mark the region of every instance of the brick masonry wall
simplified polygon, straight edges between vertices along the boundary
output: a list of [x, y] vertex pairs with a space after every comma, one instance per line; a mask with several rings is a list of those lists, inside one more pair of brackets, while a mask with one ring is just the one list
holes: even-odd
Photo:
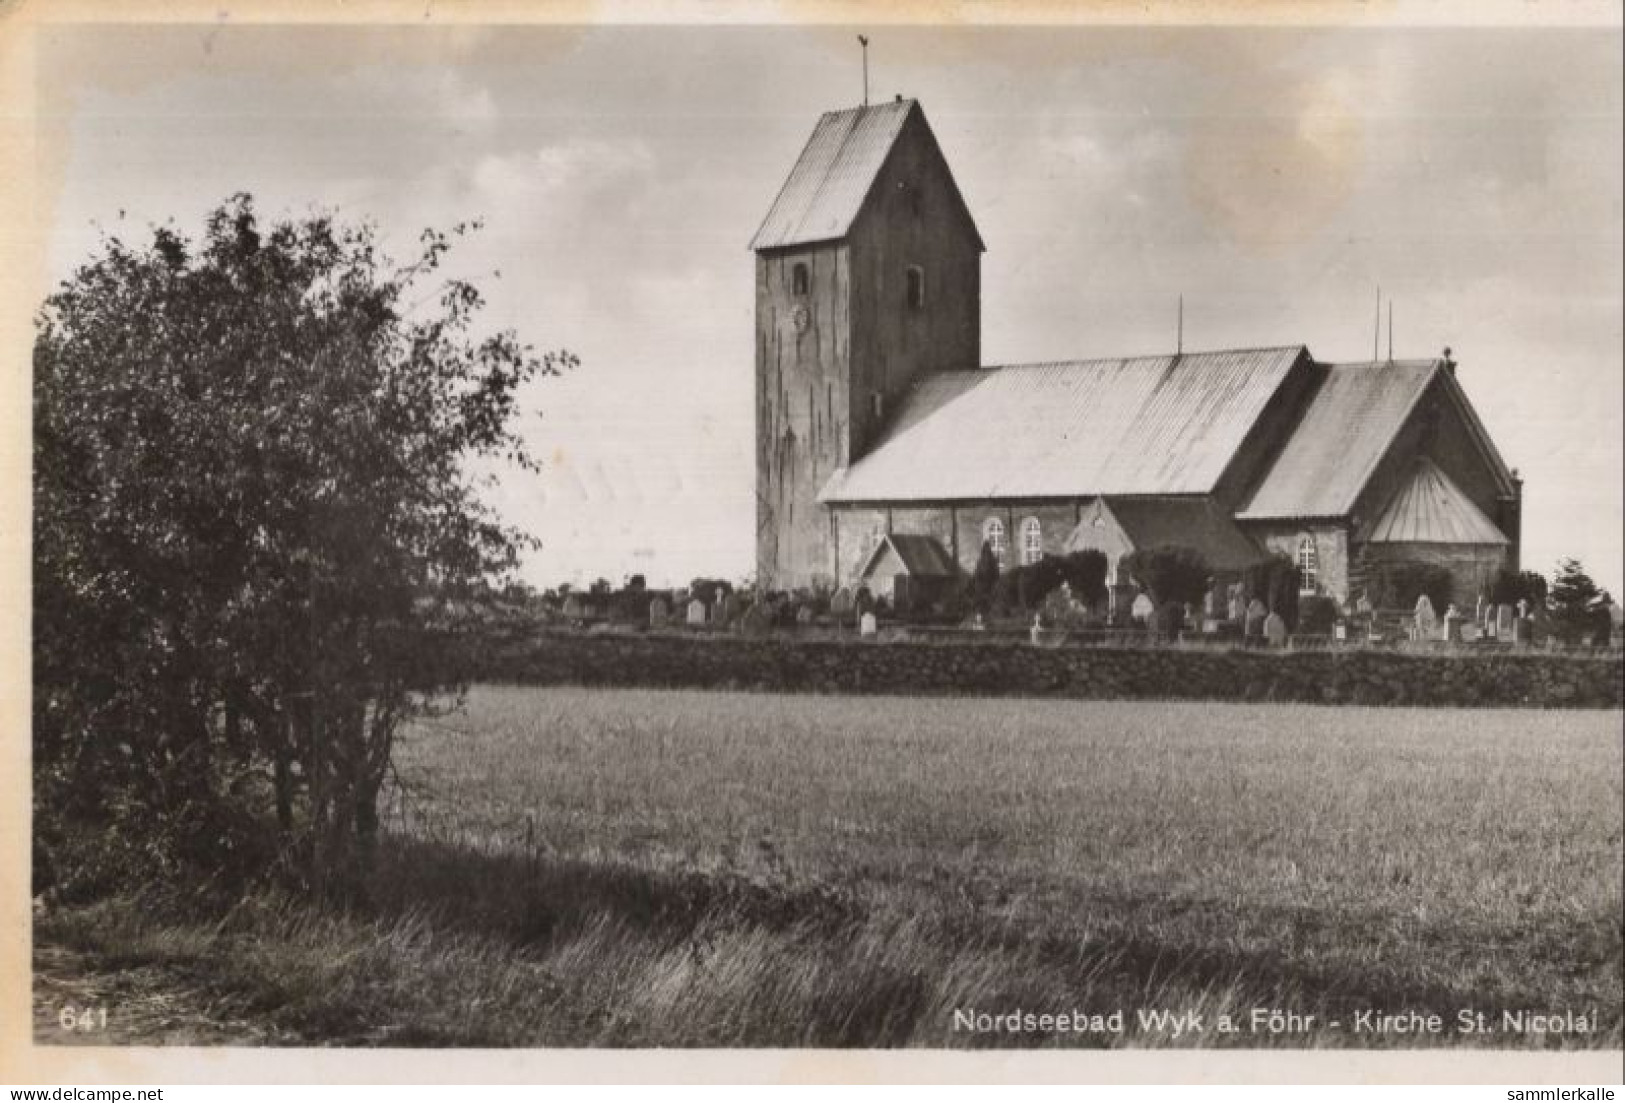
[[1238, 649], [1035, 647], [1013, 642], [843, 642], [669, 634], [592, 634], [544, 633], [502, 646], [481, 671], [484, 680], [534, 684], [574, 684], [765, 690], [793, 692], [1265, 701], [1384, 706], [1518, 707], [1625, 707], [1625, 664], [1618, 658], [1507, 652], [1439, 655], [1357, 649], [1271, 653]]

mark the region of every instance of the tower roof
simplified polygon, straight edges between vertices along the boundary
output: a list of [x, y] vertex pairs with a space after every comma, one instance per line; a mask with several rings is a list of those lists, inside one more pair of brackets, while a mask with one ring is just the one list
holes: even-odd
[[1418, 543], [1495, 545], [1508, 543], [1507, 538], [1447, 475], [1427, 457], [1419, 457], [1411, 477], [1396, 493], [1377, 521], [1372, 525], [1364, 537], [1369, 543]]
[[910, 117], [917, 115], [929, 136], [922, 109], [913, 98], [826, 113], [822, 116], [749, 247], [757, 251], [840, 239], [848, 234]]

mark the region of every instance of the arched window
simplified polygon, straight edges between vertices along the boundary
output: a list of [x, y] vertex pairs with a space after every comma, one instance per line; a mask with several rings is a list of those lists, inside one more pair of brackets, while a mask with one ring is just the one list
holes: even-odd
[[991, 517], [985, 522], [983, 530], [984, 541], [991, 549], [996, 557], [1002, 562], [1007, 548], [1007, 535], [1003, 521], [996, 517]]
[[925, 279], [923, 269], [918, 266], [910, 266], [906, 273], [906, 297], [909, 310], [919, 310], [923, 308], [925, 301]]
[[1028, 517], [1021, 523], [1021, 560], [1024, 565], [1038, 562], [1043, 555], [1041, 522], [1035, 517]]
[[798, 296], [805, 296], [809, 290], [809, 273], [807, 265], [803, 263], [796, 263], [792, 269], [792, 292]]
[[1296, 562], [1299, 580], [1300, 594], [1312, 594], [1318, 591], [1318, 553], [1312, 537], [1305, 535], [1300, 538], [1297, 550]]

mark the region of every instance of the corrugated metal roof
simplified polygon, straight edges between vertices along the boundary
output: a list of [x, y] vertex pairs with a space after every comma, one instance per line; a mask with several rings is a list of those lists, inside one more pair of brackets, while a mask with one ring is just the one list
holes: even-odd
[[894, 533], [885, 535], [865, 562], [858, 577], [866, 577], [879, 558], [890, 547], [906, 573], [914, 577], [937, 578], [953, 577], [958, 571], [953, 559], [935, 538], [923, 535]]
[[1439, 368], [1434, 360], [1325, 365], [1326, 376], [1283, 450], [1238, 518], [1242, 520], [1340, 516], [1349, 513], [1375, 468]]
[[1210, 493], [1271, 397], [1307, 350], [1295, 347], [1026, 365], [932, 375], [909, 390], [885, 435], [869, 453], [833, 476], [819, 497], [823, 501], [928, 501], [1150, 494]]
[[751, 242], [751, 249], [759, 250], [840, 238], [847, 234], [910, 112], [917, 106], [912, 99], [823, 114], [763, 223]]
[[1228, 572], [1239, 571], [1265, 558], [1261, 551], [1210, 498], [1109, 498], [1106, 505], [1136, 550], [1176, 544], [1194, 548], [1202, 553], [1212, 568]]
[[1419, 457], [1410, 480], [1399, 489], [1381, 515], [1363, 537], [1367, 543], [1489, 544], [1507, 544], [1507, 538], [1455, 483], [1427, 457]]

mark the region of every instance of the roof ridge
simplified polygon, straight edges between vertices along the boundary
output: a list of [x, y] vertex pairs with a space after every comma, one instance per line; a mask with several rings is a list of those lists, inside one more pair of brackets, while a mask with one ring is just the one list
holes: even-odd
[[1305, 344], [1290, 344], [1241, 348], [1223, 348], [1207, 349], [1191, 352], [1171, 352], [1079, 358], [1026, 361], [984, 365], [978, 369], [961, 369], [987, 371], [1020, 368], [1050, 367], [1102, 363], [1118, 363], [1142, 361], [1181, 360], [1207, 356], [1219, 356], [1262, 353], [1308, 351]]

